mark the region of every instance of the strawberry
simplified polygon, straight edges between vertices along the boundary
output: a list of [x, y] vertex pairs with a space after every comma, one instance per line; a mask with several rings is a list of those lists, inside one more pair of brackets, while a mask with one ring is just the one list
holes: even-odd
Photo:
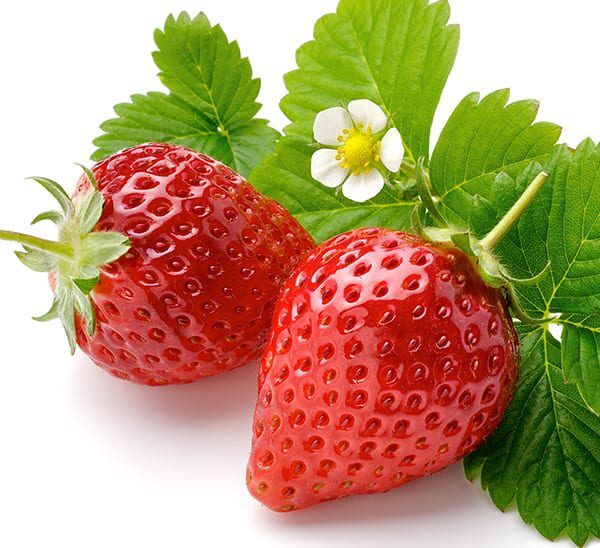
[[74, 350], [75, 340], [96, 364], [118, 377], [147, 385], [186, 383], [244, 365], [260, 354], [267, 336], [271, 315], [280, 287], [303, 256], [314, 247], [314, 242], [290, 214], [275, 202], [262, 196], [232, 170], [209, 157], [182, 147], [163, 144], [150, 144], [128, 149], [102, 161], [82, 177], [72, 202], [57, 183], [44, 178], [35, 178], [59, 200], [62, 210], [41, 214], [34, 221], [53, 220], [59, 227], [60, 241], [52, 242], [25, 235], [0, 231], [0, 239], [22, 242], [26, 251], [16, 253], [23, 262], [35, 270], [49, 271], [56, 292], [51, 312], [39, 319], [61, 318]]
[[431, 243], [413, 235], [381, 229], [363, 229], [337, 236], [314, 251], [288, 280], [275, 310], [273, 325], [259, 371], [259, 391], [253, 426], [253, 443], [247, 477], [248, 490], [261, 502], [275, 511], [291, 511], [345, 496], [386, 491], [445, 468], [476, 449], [499, 424], [510, 401], [517, 378], [518, 362], [518, 340], [502, 292], [484, 283], [473, 260], [456, 247]]

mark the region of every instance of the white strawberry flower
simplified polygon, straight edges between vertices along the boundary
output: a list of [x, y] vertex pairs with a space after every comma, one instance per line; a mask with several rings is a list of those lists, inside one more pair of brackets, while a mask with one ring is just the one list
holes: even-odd
[[381, 108], [369, 99], [350, 101], [348, 108], [336, 107], [322, 111], [317, 115], [314, 125], [314, 138], [322, 147], [313, 154], [311, 162], [312, 177], [326, 187], [336, 188], [342, 185], [342, 194], [349, 199], [360, 203], [370, 200], [380, 193], [390, 175], [399, 172], [405, 152], [400, 134], [395, 127], [385, 131], [388, 126], [388, 118]]

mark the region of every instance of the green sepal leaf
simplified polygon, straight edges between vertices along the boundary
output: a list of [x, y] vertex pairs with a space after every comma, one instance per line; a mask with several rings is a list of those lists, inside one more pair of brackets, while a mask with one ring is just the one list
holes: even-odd
[[[74, 290], [73, 293], [73, 298], [77, 312], [78, 312], [85, 322], [87, 331], [90, 336], [94, 334], [96, 324], [96, 320], [92, 300], [88, 294], [80, 290]], [[79, 289], [79, 285], [73, 280], [78, 289]], [[91, 291], [91, 289], [87, 292]]]
[[15, 254], [20, 261], [27, 267], [35, 272], [46, 273], [50, 272], [56, 268], [56, 257], [49, 253], [27, 248], [25, 251], [16, 251]]
[[464, 461], [467, 477], [472, 481], [480, 474], [482, 487], [487, 491], [498, 508], [504, 511], [515, 501], [521, 517], [549, 539], [554, 539], [564, 533], [576, 544], [582, 546], [591, 536], [600, 537], [600, 419], [589, 410], [573, 385], [565, 384], [562, 370], [560, 345], [544, 327], [520, 329], [522, 348], [522, 359], [519, 382], [514, 398], [501, 425], [484, 446]]
[[82, 233], [88, 233], [96, 226], [102, 214], [104, 203], [103, 195], [98, 191], [91, 191], [86, 194], [80, 204], [77, 204], [77, 214], [80, 220], [80, 229]]
[[574, 316], [561, 318], [561, 323], [564, 327], [563, 336], [562, 358], [565, 377], [567, 381], [576, 384], [583, 399], [596, 415], [600, 415], [600, 315], [586, 317]]
[[59, 204], [64, 214], [67, 215], [71, 213], [73, 209], [73, 204], [70, 198], [60, 184], [50, 179], [43, 177], [32, 177], [29, 179], [33, 180], [39, 184], [53, 196]]
[[44, 314], [40, 316], [34, 317], [33, 316], [33, 320], [40, 322], [44, 322], [51, 321], [55, 319], [58, 319], [59, 315], [59, 302], [55, 295], [55, 297], [49, 310]]
[[451, 238], [453, 243], [460, 249], [468, 255], [474, 257], [476, 253], [473, 248], [473, 242], [470, 233], [466, 232], [453, 233]]
[[89, 295], [90, 293], [99, 282], [100, 280], [99, 276], [96, 276], [92, 278], [80, 279], [72, 279], [72, 281], [79, 290], [85, 295]]
[[[39, 321], [60, 320], [66, 333], [71, 351], [76, 350], [76, 323], [79, 317], [85, 324], [88, 332], [92, 336], [96, 325], [93, 303], [90, 294], [100, 280], [100, 270], [102, 266], [111, 263], [126, 253], [130, 246], [128, 238], [116, 232], [92, 232], [102, 213], [103, 198], [99, 191], [93, 189], [79, 199], [77, 204], [73, 204], [61, 187], [53, 181], [43, 178], [34, 178], [59, 201], [65, 213], [55, 212], [47, 212], [35, 218], [35, 222], [46, 219], [52, 220], [58, 223], [59, 241], [48, 240], [26, 234], [8, 231], [0, 231], [0, 240], [22, 243], [24, 251], [17, 251], [16, 255], [23, 264], [34, 271], [53, 274], [55, 297], [51, 308], [47, 313], [34, 319]], [[93, 181], [93, 174], [86, 175]]]
[[74, 354], [77, 346], [77, 341], [75, 319], [75, 309], [76, 305], [74, 296], [75, 292], [70, 289], [67, 281], [64, 285], [59, 283], [59, 287], [57, 292], [58, 306], [58, 315], [60, 319], [67, 337], [71, 353]]
[[43, 221], [49, 221], [57, 225], [61, 224], [64, 220], [64, 215], [60, 212], [55, 210], [51, 210], [42, 213], [38, 215], [32, 220], [31, 225], [35, 225]]
[[95, 176], [92, 171], [92, 170], [85, 166], [85, 165], [78, 163], [74, 164], [78, 166], [79, 166], [87, 177], [93, 189], [97, 191], [98, 189], [98, 185]]
[[119, 104], [114, 108], [118, 117], [101, 124], [104, 133], [94, 141], [98, 148], [91, 158], [99, 160], [121, 149], [147, 142], [166, 142], [186, 146], [214, 157], [245, 176], [272, 150], [279, 134], [264, 120], [255, 118], [261, 104], [256, 101], [261, 81], [253, 78], [250, 64], [247, 58], [242, 58], [237, 42], [229, 42], [220, 25], [212, 26], [203, 12], [193, 19], [185, 12], [176, 17], [168, 16], [164, 29], [155, 31], [155, 40], [158, 50], [154, 54], [154, 60], [161, 71], [159, 77], [170, 93], [151, 92], [145, 95], [133, 95], [130, 103]]
[[552, 264], [553, 263], [549, 262], [540, 273], [531, 277], [527, 278], [515, 278], [511, 276], [503, 269], [502, 276], [509, 282], [514, 285], [520, 285], [523, 287], [531, 286], [535, 286], [541, 282], [551, 271]]
[[127, 252], [131, 245], [129, 239], [119, 233], [113, 232], [91, 232], [82, 239], [81, 251], [82, 261], [83, 265], [95, 267], [110, 263], [116, 260], [122, 256]]

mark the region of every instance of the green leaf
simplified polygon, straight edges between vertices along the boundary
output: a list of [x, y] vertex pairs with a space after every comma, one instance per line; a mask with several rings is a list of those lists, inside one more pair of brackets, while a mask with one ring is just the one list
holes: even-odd
[[164, 30], [156, 30], [155, 39], [158, 50], [154, 55], [154, 60], [161, 71], [159, 77], [171, 93], [151, 92], [145, 95], [133, 95], [130, 103], [116, 105], [115, 110], [118, 117], [102, 124], [103, 135], [94, 141], [98, 149], [91, 158], [99, 160], [121, 149], [146, 142], [168, 142], [189, 147], [214, 157], [246, 176], [272, 150], [278, 134], [263, 120], [254, 118], [261, 105], [256, 101], [261, 81], [253, 78], [250, 64], [247, 58], [242, 58], [236, 42], [229, 42], [220, 26], [212, 26], [203, 13], [192, 19], [184, 12], [176, 18], [169, 15]]
[[431, 159], [430, 174], [434, 191], [442, 201], [440, 211], [450, 223], [465, 228], [469, 226], [469, 217], [478, 206], [475, 197], [479, 196], [489, 200], [499, 216], [503, 215], [512, 204], [501, 198], [506, 195], [497, 191], [498, 175], [503, 172], [514, 178], [533, 162], [544, 162], [553, 149], [561, 133], [561, 128], [551, 123], [535, 122], [539, 106], [538, 101], [528, 100], [508, 104], [509, 90], [499, 90], [480, 100], [480, 95], [476, 93], [468, 95], [459, 105], [444, 128]]
[[547, 297], [549, 311], [581, 313], [586, 312], [600, 312], [600, 148], [588, 139], [582, 143], [571, 158], [562, 160], [566, 169], [557, 169], [553, 190], [546, 242], [549, 258], [552, 262], [552, 293]]
[[584, 403], [575, 387], [564, 383], [562, 370], [560, 345], [544, 328], [522, 331], [522, 360], [519, 383], [512, 403], [502, 424], [485, 445], [475, 453], [465, 459], [465, 469], [468, 477], [474, 479], [480, 472], [482, 487], [487, 491], [498, 508], [505, 511], [515, 500], [520, 514], [525, 522], [534, 526], [545, 538], [554, 539], [564, 533], [577, 545], [583, 545], [590, 536], [600, 537], [600, 419], [592, 413]]
[[286, 130], [287, 134], [311, 140], [313, 123], [317, 113], [327, 108], [356, 99], [369, 99], [381, 106], [392, 118], [413, 158], [429, 157], [429, 141], [432, 122], [442, 92], [455, 60], [459, 39], [458, 27], [447, 24], [451, 10], [445, 0], [431, 4], [426, 0], [341, 0], [336, 13], [324, 16], [315, 26], [314, 41], [304, 44], [297, 52], [298, 69], [285, 77], [289, 94], [282, 100], [281, 107], [292, 123]]
[[310, 156], [315, 151], [302, 140], [297, 138], [285, 137], [278, 143], [275, 154], [266, 159], [252, 174], [250, 180], [259, 191], [270, 196], [286, 207], [319, 243], [340, 233], [359, 227], [370, 226], [377, 226], [395, 229], [405, 229], [410, 226], [411, 214], [416, 202], [399, 200], [397, 194], [387, 188], [374, 200], [361, 204], [350, 201], [313, 180], [310, 174]]
[[316, 240], [321, 241], [346, 230], [367, 226], [379, 226], [397, 229], [409, 229], [414, 200], [404, 200], [399, 191], [386, 189], [375, 199], [363, 204], [352, 202], [312, 180], [309, 160], [315, 149], [311, 148], [314, 119], [321, 110], [357, 99], [370, 99], [381, 106], [401, 133], [409, 154], [415, 158], [429, 158], [429, 140], [432, 121], [445, 83], [453, 65], [458, 45], [459, 34], [457, 26], [448, 25], [449, 7], [446, 1], [430, 4], [425, 0], [341, 0], [336, 14], [327, 15], [316, 23], [314, 40], [300, 47], [297, 53], [298, 69], [286, 76], [287, 96], [282, 100], [281, 108], [291, 121], [274, 154], [267, 157], [251, 175], [250, 180], [262, 192], [274, 198], [294, 214]]
[[600, 416], [600, 315], [586, 317], [574, 316], [561, 319], [564, 328], [562, 340], [563, 344], [562, 353], [563, 367], [566, 380], [577, 385], [581, 395], [588, 405], [596, 414]]
[[534, 285], [516, 284], [520, 299], [528, 312], [535, 316], [546, 317], [553, 313], [572, 314], [600, 314], [600, 197], [600, 149], [590, 140], [583, 142], [573, 154], [567, 147], [558, 147], [544, 165], [544, 170], [551, 174], [548, 182], [538, 197], [498, 248], [497, 253], [502, 263], [514, 278], [530, 278], [542, 271], [550, 264], [550, 273]]

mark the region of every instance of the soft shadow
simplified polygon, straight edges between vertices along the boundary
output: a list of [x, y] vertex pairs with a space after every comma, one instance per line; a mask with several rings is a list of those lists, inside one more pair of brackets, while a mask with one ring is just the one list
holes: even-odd
[[127, 409], [137, 413], [142, 412], [159, 417], [164, 421], [174, 420], [195, 422], [201, 419], [217, 416], [222, 419], [238, 418], [248, 414], [253, 409], [256, 398], [257, 386], [257, 363], [250, 364], [237, 370], [202, 379], [193, 384], [177, 386], [147, 387], [116, 379], [94, 365], [83, 356], [78, 359], [71, 380], [70, 387], [76, 394], [76, 398], [85, 402], [86, 407], [104, 408], [106, 411], [118, 408], [120, 413]]

